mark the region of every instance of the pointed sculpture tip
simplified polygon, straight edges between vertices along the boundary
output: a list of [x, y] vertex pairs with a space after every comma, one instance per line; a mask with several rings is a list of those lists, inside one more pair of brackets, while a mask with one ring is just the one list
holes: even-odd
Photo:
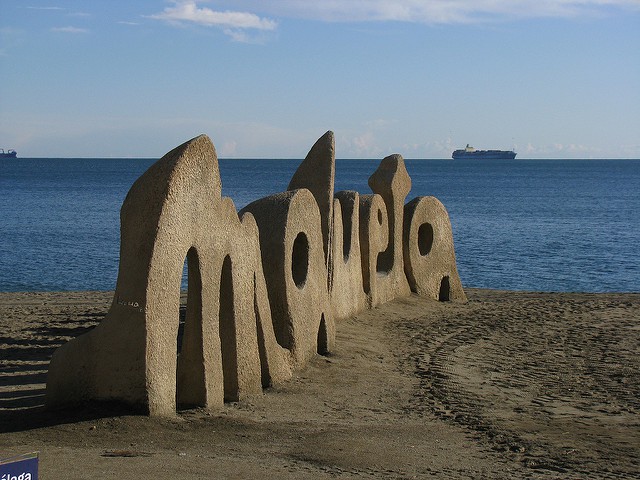
[[215, 147], [209, 137], [205, 134], [201, 134], [186, 141], [165, 154], [158, 162], [171, 162], [183, 157], [188, 150], [192, 151], [197, 150], [195, 151], [207, 152], [205, 151], [213, 152], [213, 156], [217, 158]]
[[218, 177], [215, 181], [219, 183], [219, 171], [217, 153], [215, 146], [209, 137], [205, 134], [201, 134], [189, 140], [183, 144], [179, 156], [182, 160], [182, 161], [199, 159], [200, 162], [211, 163], [216, 177]]
[[168, 153], [155, 164], [159, 167], [165, 169], [163, 175], [169, 181], [173, 182], [176, 175], [181, 176], [183, 172], [198, 171], [198, 177], [203, 181], [208, 182], [212, 186], [214, 194], [216, 198], [221, 196], [222, 188], [216, 149], [210, 138], [204, 133], [192, 138]]
[[324, 134], [315, 142], [314, 146], [317, 145], [325, 145], [329, 144], [332, 149], [335, 149], [335, 139], [334, 132], [330, 130], [329, 130]]
[[184, 143], [185, 146], [194, 146], [204, 148], [211, 148], [215, 153], [215, 147], [211, 139], [205, 134], [201, 134]]
[[[304, 165], [309, 163], [316, 164], [318, 163], [331, 166], [335, 164], [335, 142], [334, 133], [329, 130], [319, 138], [318, 138], [309, 151], [303, 162], [299, 167], [294, 177], [302, 170], [309, 168]], [[327, 162], [327, 158], [330, 160]], [[329, 167], [332, 169], [335, 167]]]
[[387, 163], [397, 163], [404, 162], [404, 157], [400, 154], [391, 154], [384, 158], [383, 158], [382, 162]]

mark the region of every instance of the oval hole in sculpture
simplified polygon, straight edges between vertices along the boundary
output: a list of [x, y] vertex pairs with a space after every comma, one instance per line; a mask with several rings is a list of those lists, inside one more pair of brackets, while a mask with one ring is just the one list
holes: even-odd
[[377, 215], [377, 219], [380, 226], [383, 224], [383, 218], [382, 211], [379, 209], [378, 208]]
[[346, 205], [341, 202], [340, 205], [342, 209], [343, 243], [343, 257], [345, 261], [349, 258], [350, 253], [351, 249], [352, 231], [352, 223], [353, 205]]
[[423, 223], [418, 230], [418, 237], [417, 239], [420, 255], [425, 256], [429, 254], [432, 248], [433, 244], [434, 234], [432, 225], [429, 223]]
[[297, 236], [294, 242], [292, 256], [292, 276], [296, 286], [301, 290], [304, 286], [307, 278], [309, 258], [309, 245], [307, 237], [304, 232], [300, 232]]

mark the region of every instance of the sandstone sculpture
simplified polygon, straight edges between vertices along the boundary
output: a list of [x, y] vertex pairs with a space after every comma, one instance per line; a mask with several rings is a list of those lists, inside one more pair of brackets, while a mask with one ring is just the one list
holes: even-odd
[[[313, 355], [329, 353], [334, 346], [336, 321], [393, 299], [415, 293], [441, 300], [466, 300], [456, 267], [451, 228], [446, 210], [434, 197], [420, 197], [403, 205], [412, 184], [400, 154], [385, 158], [368, 181], [374, 193], [334, 192], [335, 150], [332, 131], [319, 138], [293, 177], [287, 191], [256, 200], [238, 213], [232, 201], [221, 196], [221, 182], [215, 149], [207, 136], [198, 136], [166, 154], [135, 182], [122, 205], [120, 263], [115, 296], [107, 316], [96, 328], [60, 347], [52, 357], [47, 382], [47, 406], [58, 407], [91, 400], [125, 402], [151, 415], [173, 415], [179, 406], [214, 408], [226, 401], [236, 401], [287, 379]], [[185, 258], [188, 265], [188, 289], [184, 333], [179, 340], [180, 288]]]
[[447, 212], [442, 203], [434, 197], [418, 197], [409, 202], [404, 208], [403, 249], [406, 275], [412, 291], [420, 295], [443, 301], [453, 300], [467, 301], [456, 267], [452, 231]]

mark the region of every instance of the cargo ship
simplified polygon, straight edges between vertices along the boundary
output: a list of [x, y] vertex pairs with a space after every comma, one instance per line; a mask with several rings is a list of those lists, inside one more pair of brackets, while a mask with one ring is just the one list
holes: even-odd
[[516, 156], [516, 152], [512, 150], [507, 151], [501, 150], [477, 150], [468, 144], [465, 149], [457, 149], [452, 154], [452, 159], [463, 159], [498, 160], [502, 159], [509, 160], [513, 160]]
[[10, 149], [5, 152], [4, 149], [0, 149], [0, 158], [16, 158], [17, 156], [17, 152], [14, 150]]

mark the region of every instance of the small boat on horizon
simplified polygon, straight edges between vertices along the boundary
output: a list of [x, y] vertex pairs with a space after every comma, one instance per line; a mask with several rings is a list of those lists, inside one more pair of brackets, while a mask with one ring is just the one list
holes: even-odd
[[17, 157], [17, 153], [15, 150], [11, 149], [7, 150], [7, 152], [4, 151], [4, 149], [0, 149], [0, 158], [15, 158]]
[[477, 159], [484, 160], [482, 159], [498, 160], [503, 159], [514, 160], [517, 154], [512, 150], [507, 151], [501, 150], [477, 150], [468, 144], [465, 149], [457, 149], [452, 154], [452, 159]]

